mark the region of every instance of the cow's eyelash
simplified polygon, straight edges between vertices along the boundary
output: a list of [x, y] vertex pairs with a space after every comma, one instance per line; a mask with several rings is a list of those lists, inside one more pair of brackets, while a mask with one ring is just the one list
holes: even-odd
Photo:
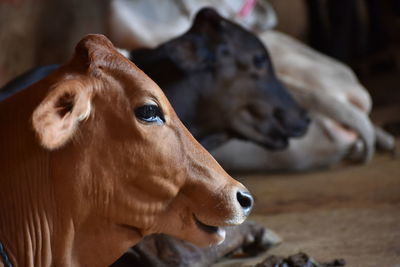
[[149, 123], [161, 125], [165, 123], [165, 119], [163, 114], [161, 110], [158, 105], [154, 104], [146, 104], [142, 106], [137, 108], [134, 113], [138, 119], [144, 122]]

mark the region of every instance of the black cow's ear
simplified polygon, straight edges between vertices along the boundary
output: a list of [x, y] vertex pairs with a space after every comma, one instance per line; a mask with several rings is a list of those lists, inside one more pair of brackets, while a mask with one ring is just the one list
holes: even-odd
[[184, 72], [189, 72], [202, 70], [210, 67], [214, 60], [214, 54], [207, 46], [204, 37], [198, 36], [186, 36], [186, 37], [173, 40], [166, 44], [165, 48], [169, 58], [174, 64], [177, 68]]
[[214, 34], [219, 34], [224, 28], [224, 22], [223, 24], [224, 19], [218, 14], [216, 10], [208, 7], [201, 9], [196, 15], [192, 26], [190, 30], [192, 32], [198, 32], [207, 33], [207, 35]]

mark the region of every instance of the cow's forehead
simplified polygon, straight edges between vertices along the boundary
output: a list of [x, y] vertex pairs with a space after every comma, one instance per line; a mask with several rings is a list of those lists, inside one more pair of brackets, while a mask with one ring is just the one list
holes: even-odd
[[[216, 38], [222, 38], [229, 42], [236, 42], [236, 45], [240, 47], [258, 48], [262, 48], [261, 42], [257, 38], [254, 34], [250, 32], [241, 26], [233, 22], [218, 15], [212, 20], [203, 20], [199, 23], [204, 26], [200, 32], [205, 31], [208, 37], [214, 35], [219, 37]], [[217, 23], [218, 27], [215, 26], [215, 23]]]
[[104, 75], [108, 76], [112, 79], [118, 80], [126, 94], [132, 100], [140, 102], [146, 102], [149, 100], [153, 100], [166, 108], [170, 109], [170, 106], [163, 92], [155, 82], [150, 78], [132, 62], [115, 50], [110, 52], [110, 54], [106, 56], [106, 60], [102, 68]]

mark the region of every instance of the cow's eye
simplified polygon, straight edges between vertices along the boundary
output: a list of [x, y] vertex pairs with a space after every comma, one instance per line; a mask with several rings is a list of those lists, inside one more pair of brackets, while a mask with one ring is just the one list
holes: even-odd
[[160, 109], [157, 105], [153, 104], [147, 104], [140, 107], [135, 110], [135, 114], [138, 119], [144, 122], [151, 123], [155, 123], [160, 125], [165, 123], [165, 120], [163, 115]]
[[264, 55], [257, 55], [253, 57], [253, 63], [256, 68], [261, 69], [263, 67], [264, 67], [266, 60], [266, 56]]

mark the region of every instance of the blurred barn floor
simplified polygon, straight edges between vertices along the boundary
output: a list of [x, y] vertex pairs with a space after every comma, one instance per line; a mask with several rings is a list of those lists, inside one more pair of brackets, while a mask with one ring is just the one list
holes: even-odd
[[[377, 154], [371, 163], [364, 165], [339, 166], [330, 170], [305, 174], [247, 175], [240, 175], [242, 181], [255, 196], [256, 202], [251, 219], [261, 223], [275, 231], [283, 238], [283, 242], [278, 246], [270, 250], [266, 255], [275, 255], [288, 256], [301, 251], [307, 253], [318, 261], [325, 262], [338, 258], [345, 259], [348, 267], [392, 267], [400, 263], [400, 159], [386, 154]], [[253, 266], [256, 260], [245, 263], [237, 263], [232, 266]]]

